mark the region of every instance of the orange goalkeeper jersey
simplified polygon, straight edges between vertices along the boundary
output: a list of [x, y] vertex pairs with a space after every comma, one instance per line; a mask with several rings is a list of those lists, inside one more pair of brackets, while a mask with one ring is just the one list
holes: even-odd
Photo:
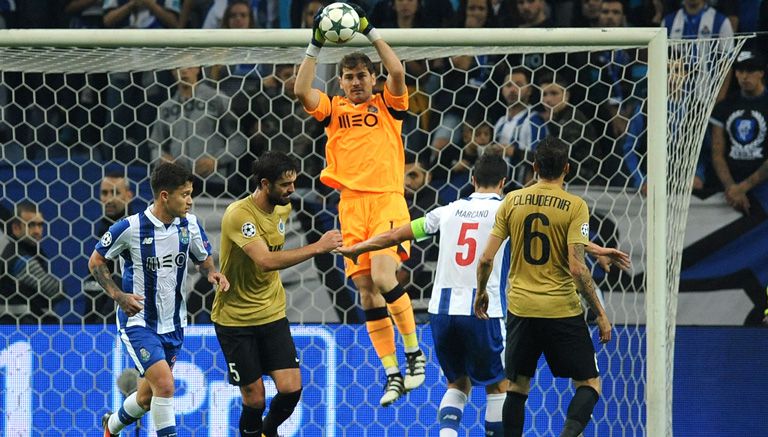
[[321, 172], [320, 179], [325, 185], [336, 189], [369, 192], [389, 192], [404, 193], [404, 147], [401, 134], [402, 122], [408, 107], [408, 93], [394, 97], [385, 86], [383, 93], [375, 93], [367, 103], [355, 104], [344, 97], [335, 96], [331, 98], [322, 92], [318, 106], [314, 111], [306, 111], [312, 116], [325, 124], [327, 137], [326, 152], [326, 168]]

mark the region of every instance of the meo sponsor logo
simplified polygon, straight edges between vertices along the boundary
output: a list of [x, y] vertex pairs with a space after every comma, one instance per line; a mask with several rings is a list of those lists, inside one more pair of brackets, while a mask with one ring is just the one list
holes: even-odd
[[339, 123], [339, 127], [343, 128], [360, 127], [364, 125], [368, 127], [374, 127], [378, 125], [378, 116], [374, 113], [368, 113], [364, 114], [356, 114], [352, 115], [346, 114], [341, 115], [338, 117]]

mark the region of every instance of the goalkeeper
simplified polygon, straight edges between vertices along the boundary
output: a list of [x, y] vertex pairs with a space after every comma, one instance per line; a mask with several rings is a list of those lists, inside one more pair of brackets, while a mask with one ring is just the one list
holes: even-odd
[[[320, 179], [325, 185], [340, 190], [339, 216], [344, 245], [350, 246], [380, 233], [409, 223], [410, 217], [404, 195], [404, 147], [401, 134], [402, 122], [408, 108], [408, 97], [403, 66], [392, 49], [380, 36], [359, 7], [354, 6], [360, 18], [359, 32], [367, 36], [377, 51], [388, 73], [383, 92], [372, 94], [376, 78], [372, 61], [363, 53], [351, 53], [344, 56], [339, 65], [340, 85], [345, 96], [332, 98], [312, 86], [316, 68], [316, 59], [326, 39], [318, 29], [320, 13], [315, 17], [311, 42], [299, 69], [294, 92], [307, 112], [326, 125], [326, 168], [321, 172]], [[383, 407], [390, 405], [406, 392], [424, 383], [426, 359], [418, 344], [411, 300], [397, 280], [396, 271], [400, 263], [409, 257], [410, 243], [404, 242], [395, 248], [387, 248], [362, 255], [356, 264], [345, 259], [345, 271], [359, 290], [369, 336], [386, 372], [387, 381], [380, 403]], [[405, 379], [401, 373], [397, 360], [394, 333], [390, 312], [403, 339], [407, 361]]]

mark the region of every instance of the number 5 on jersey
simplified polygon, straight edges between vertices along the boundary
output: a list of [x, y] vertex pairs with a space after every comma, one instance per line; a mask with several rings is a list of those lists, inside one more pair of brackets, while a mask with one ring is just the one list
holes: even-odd
[[456, 265], [464, 267], [470, 265], [473, 263], [476, 257], [477, 247], [477, 240], [475, 236], [470, 236], [470, 233], [474, 234], [473, 231], [477, 231], [479, 227], [479, 223], [475, 222], [476, 223], [462, 223], [458, 237], [457, 246], [467, 246], [466, 254], [460, 251], [456, 252], [455, 257]]

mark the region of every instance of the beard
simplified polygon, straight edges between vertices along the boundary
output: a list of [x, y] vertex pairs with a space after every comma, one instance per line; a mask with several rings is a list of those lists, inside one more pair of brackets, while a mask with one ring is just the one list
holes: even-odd
[[276, 205], [283, 206], [287, 205], [291, 202], [289, 197], [285, 197], [275, 194], [271, 193], [267, 196], [268, 202], [274, 206], [278, 206]]

